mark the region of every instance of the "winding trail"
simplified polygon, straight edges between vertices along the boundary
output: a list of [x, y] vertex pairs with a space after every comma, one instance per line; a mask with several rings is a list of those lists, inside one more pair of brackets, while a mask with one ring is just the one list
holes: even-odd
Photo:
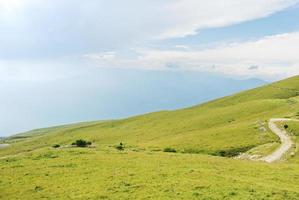
[[266, 162], [271, 163], [275, 161], [280, 160], [285, 153], [294, 145], [294, 143], [291, 138], [288, 134], [287, 131], [281, 129], [275, 124], [278, 122], [291, 121], [295, 121], [299, 122], [299, 120], [294, 119], [282, 118], [273, 118], [269, 121], [268, 125], [271, 131], [277, 135], [280, 139], [281, 140], [281, 144], [279, 148], [271, 154], [260, 159], [261, 160]]

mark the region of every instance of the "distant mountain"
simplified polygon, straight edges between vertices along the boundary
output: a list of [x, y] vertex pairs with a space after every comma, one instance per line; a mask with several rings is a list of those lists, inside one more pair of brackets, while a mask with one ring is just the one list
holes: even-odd
[[139, 114], [161, 110], [176, 109], [185, 107], [228, 95], [242, 90], [251, 88], [265, 84], [265, 82], [259, 79], [237, 80], [207, 73], [158, 71], [93, 69], [79, 76], [60, 80], [39, 82], [22, 81], [6, 82], [1, 82], [0, 87], [0, 119], [1, 123], [0, 130], [1, 135], [6, 135], [31, 129], [42, 127], [81, 121], [104, 119], [121, 118]]

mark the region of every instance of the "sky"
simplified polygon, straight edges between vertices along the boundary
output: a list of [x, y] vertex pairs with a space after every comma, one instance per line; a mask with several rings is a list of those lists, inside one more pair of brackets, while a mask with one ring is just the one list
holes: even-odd
[[0, 136], [5, 136], [34, 128], [81, 121], [101, 119], [120, 118], [153, 111], [179, 108], [199, 103], [263, 84], [299, 74], [299, 0], [128, 0], [124, 1], [108, 0], [0, 0]]

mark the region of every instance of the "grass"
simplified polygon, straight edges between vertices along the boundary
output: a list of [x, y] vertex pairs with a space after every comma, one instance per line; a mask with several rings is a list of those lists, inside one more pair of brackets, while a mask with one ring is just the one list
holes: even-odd
[[287, 122], [280, 124], [282, 129], [285, 126], [283, 125], [288, 125], [288, 128], [286, 129], [290, 134], [291, 135], [293, 140], [295, 143], [295, 145], [292, 150], [292, 155], [289, 156], [289, 160], [290, 162], [299, 164], [299, 157], [298, 153], [299, 149], [299, 123], [297, 122], [289, 121], [291, 122]]
[[[270, 118], [281, 117], [299, 118], [299, 76], [216, 100], [193, 107], [174, 111], [165, 111], [153, 113], [121, 120], [109, 121], [89, 122], [43, 129], [35, 130], [6, 139], [10, 146], [0, 150], [0, 192], [0, 198], [19, 199], [299, 199], [298, 173], [299, 165], [299, 158], [297, 154], [284, 162], [270, 165], [262, 162], [254, 162], [221, 157], [233, 157], [245, 152], [264, 155], [274, 150], [278, 145], [279, 140], [267, 127], [267, 122]], [[78, 139], [82, 139], [92, 142], [92, 148], [74, 148], [69, 145]], [[291, 122], [287, 124], [297, 140], [298, 123]], [[120, 151], [115, 148], [123, 141], [126, 147]], [[56, 144], [60, 144], [60, 148], [52, 148]]]
[[297, 165], [284, 164], [272, 165], [247, 161], [242, 161], [203, 155], [185, 154], [174, 154], [159, 152], [152, 153], [127, 151], [119, 152], [113, 150], [95, 149], [64, 149], [54, 150], [45, 148], [14, 158], [0, 160], [1, 170], [1, 179], [0, 183], [1, 193], [0, 197], [12, 199], [125, 199], [295, 199], [299, 199], [298, 170]]
[[280, 145], [280, 143], [278, 142], [272, 142], [274, 143], [269, 143], [262, 145], [256, 147], [251, 149], [251, 150], [247, 152], [250, 155], [258, 155], [259, 157], [263, 157], [270, 154], [276, 150]]

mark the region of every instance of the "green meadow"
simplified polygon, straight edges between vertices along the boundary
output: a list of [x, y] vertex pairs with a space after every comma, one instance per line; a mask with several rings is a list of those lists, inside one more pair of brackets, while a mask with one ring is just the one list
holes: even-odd
[[[15, 135], [0, 142], [11, 144], [0, 150], [0, 199], [125, 199], [253, 199], [299, 199], [299, 154], [287, 154], [281, 161], [269, 164], [259, 161], [253, 161], [235, 158], [242, 153], [266, 155], [275, 150], [279, 145], [279, 138], [269, 130], [267, 122], [271, 118], [288, 118], [299, 119], [299, 75], [285, 80], [247, 91], [181, 110], [156, 112], [121, 120], [99, 121], [74, 124], [35, 130], [29, 132]], [[287, 122], [288, 130], [296, 144], [295, 153], [299, 147], [299, 122]], [[73, 147], [72, 143], [79, 139], [89, 141], [93, 144], [85, 148]], [[122, 149], [115, 148], [122, 142]]]

